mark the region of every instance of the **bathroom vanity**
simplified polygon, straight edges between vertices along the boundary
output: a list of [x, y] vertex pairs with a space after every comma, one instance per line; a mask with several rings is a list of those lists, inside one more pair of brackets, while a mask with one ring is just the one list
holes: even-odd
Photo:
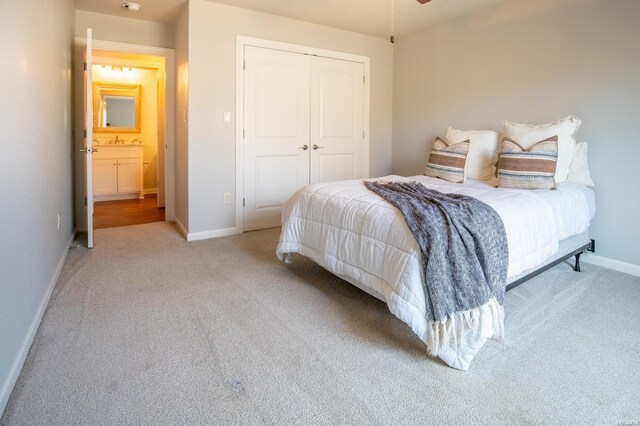
[[143, 147], [139, 145], [101, 145], [96, 145], [93, 157], [93, 189], [95, 201], [102, 201], [139, 198], [144, 198], [143, 191]]

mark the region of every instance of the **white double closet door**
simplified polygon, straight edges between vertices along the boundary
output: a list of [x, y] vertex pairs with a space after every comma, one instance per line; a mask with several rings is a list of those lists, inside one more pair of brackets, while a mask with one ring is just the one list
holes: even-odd
[[366, 177], [364, 126], [364, 63], [263, 48], [245, 46], [244, 98], [244, 230], [252, 230], [280, 226], [283, 203], [301, 187], [313, 183]]

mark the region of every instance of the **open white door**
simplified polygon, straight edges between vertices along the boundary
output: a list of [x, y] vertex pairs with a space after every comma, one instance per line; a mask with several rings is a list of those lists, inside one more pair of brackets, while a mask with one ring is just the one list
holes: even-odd
[[87, 227], [87, 248], [93, 248], [93, 212], [94, 208], [93, 193], [92, 164], [92, 154], [93, 150], [92, 146], [93, 108], [92, 83], [92, 30], [90, 27], [87, 31], [87, 43], [84, 58], [84, 119], [84, 147], [80, 150], [87, 155], [82, 156], [85, 160], [85, 165], [84, 169], [85, 173], [85, 199]]

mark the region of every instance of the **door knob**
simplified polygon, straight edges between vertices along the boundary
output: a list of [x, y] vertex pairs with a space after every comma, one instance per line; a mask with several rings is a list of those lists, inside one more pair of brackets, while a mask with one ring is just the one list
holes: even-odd
[[321, 147], [316, 144], [315, 144], [312, 146], [313, 150], [323, 149], [325, 147]]
[[308, 149], [308, 145], [305, 144], [305, 145], [298, 147], [298, 149], [301, 149], [306, 151]]

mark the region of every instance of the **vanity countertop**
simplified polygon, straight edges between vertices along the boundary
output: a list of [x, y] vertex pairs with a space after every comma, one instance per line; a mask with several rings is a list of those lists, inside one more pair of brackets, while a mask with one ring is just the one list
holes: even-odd
[[93, 143], [94, 146], [107, 147], [123, 147], [138, 146], [142, 146], [143, 142], [139, 140], [135, 139], [137, 140], [128, 141], [124, 141], [120, 140], [116, 143], [113, 141], [104, 141], [94, 140]]

